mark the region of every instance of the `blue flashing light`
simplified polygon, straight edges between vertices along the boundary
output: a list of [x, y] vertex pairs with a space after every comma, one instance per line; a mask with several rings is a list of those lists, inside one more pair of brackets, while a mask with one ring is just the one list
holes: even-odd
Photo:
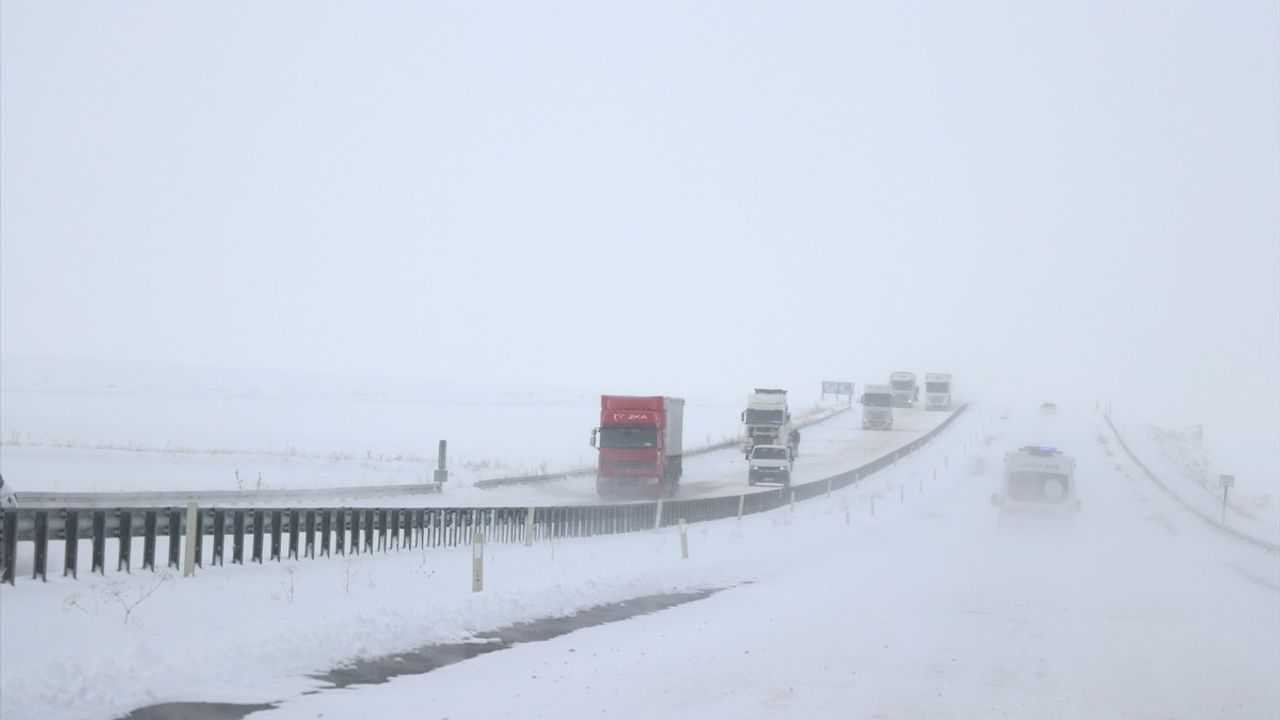
[[1046, 455], [1061, 454], [1060, 451], [1055, 448], [1046, 446], [1025, 446], [1022, 450], [1039, 455]]

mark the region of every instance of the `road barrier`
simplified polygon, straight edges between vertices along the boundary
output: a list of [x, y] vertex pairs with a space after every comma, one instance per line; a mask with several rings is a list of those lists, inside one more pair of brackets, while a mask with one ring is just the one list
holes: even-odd
[[155, 570], [158, 555], [172, 568], [180, 568], [184, 536], [195, 567], [224, 564], [230, 536], [230, 564], [240, 564], [261, 562], [467, 545], [480, 532], [488, 543], [514, 543], [648, 531], [684, 522], [696, 523], [764, 512], [825, 495], [829, 490], [845, 488], [913, 453], [941, 433], [968, 408], [963, 405], [934, 429], [895, 451], [852, 470], [823, 479], [762, 492], [690, 500], [659, 499], [654, 502], [568, 506], [453, 508], [201, 508], [197, 507], [21, 508], [0, 511], [0, 582], [15, 584], [18, 543], [34, 544], [32, 578], [46, 581], [51, 543], [62, 541], [63, 576], [78, 577], [81, 541], [89, 541], [90, 571], [106, 575], [108, 541], [115, 541], [116, 572], [132, 572], [134, 546], [141, 541], [141, 569]]

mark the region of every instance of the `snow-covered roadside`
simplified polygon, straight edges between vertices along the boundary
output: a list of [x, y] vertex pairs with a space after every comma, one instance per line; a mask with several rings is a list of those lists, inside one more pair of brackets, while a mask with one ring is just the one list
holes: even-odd
[[[1217, 485], [1218, 473], [1215, 469], [1207, 451], [1195, 433], [1166, 431], [1129, 417], [1112, 417], [1111, 421], [1129, 449], [1172, 494], [1215, 522], [1221, 522], [1222, 492]], [[1228, 503], [1226, 526], [1275, 545], [1280, 543], [1280, 510], [1276, 507], [1277, 498], [1267, 492], [1253, 489], [1257, 485], [1246, 481], [1245, 486], [1232, 489], [1237, 499]]]
[[[642, 595], [736, 584], [780, 572], [807, 548], [821, 545], [828, 526], [844, 527], [844, 511], [865, 522], [867, 499], [878, 492], [877, 522], [894, 517], [898, 484], [912, 497], [942, 457], [975, 430], [981, 418], [968, 415], [915, 456], [829, 499], [800, 504], [796, 510], [694, 526], [690, 530], [693, 558], [680, 561], [677, 531], [544, 543], [531, 548], [492, 545], [486, 549], [486, 591], [475, 596], [469, 592], [470, 552], [462, 549], [239, 568], [205, 569], [194, 580], [143, 573], [106, 579], [83, 575], [79, 582], [60, 578], [0, 589], [1, 665], [23, 669], [0, 677], [0, 715], [6, 718], [107, 718], [143, 704], [171, 700], [265, 701], [279, 699], [316, 684], [301, 678], [352, 658], [374, 656], [429, 643], [455, 641], [474, 633], [531, 618], [572, 613], [583, 608]], [[137, 603], [125, 623], [125, 606], [154, 588], [154, 593]]]

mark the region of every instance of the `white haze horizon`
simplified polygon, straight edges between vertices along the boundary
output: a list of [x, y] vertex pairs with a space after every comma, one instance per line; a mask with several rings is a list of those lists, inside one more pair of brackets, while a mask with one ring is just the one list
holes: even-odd
[[430, 5], [390, 2], [360, 7], [306, 4], [194, 7], [151, 2], [65, 6], [4, 1], [0, 9], [0, 348], [7, 357], [87, 358], [127, 364], [154, 363], [679, 395], [742, 396], [753, 386], [815, 387], [823, 378], [864, 383], [898, 369], [953, 372], [960, 397], [999, 403], [1113, 404], [1128, 414], [1172, 426], [1203, 424], [1223, 467], [1280, 482], [1280, 7], [1262, 2], [1219, 7], [1189, 2], [950, 5], [664, 3], [613, 9], [585, 3]]

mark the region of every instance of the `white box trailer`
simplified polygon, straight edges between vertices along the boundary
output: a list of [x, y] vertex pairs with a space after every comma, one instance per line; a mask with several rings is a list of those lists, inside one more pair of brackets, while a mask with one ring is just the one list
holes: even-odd
[[952, 406], [951, 394], [952, 390], [952, 379], [950, 373], [925, 373], [925, 406], [927, 410], [950, 410]]

